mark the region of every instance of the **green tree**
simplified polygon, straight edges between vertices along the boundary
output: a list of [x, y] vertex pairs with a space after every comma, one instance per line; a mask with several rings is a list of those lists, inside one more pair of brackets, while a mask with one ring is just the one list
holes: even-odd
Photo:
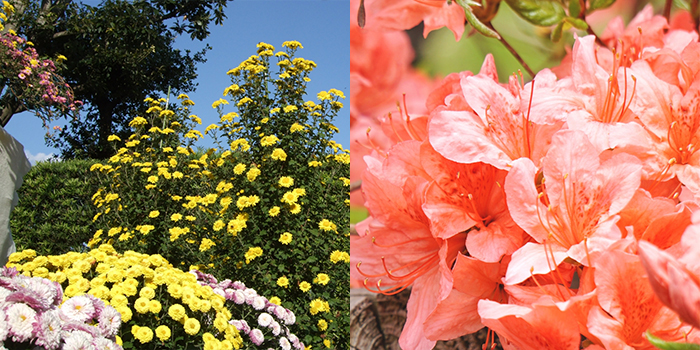
[[63, 158], [107, 158], [113, 154], [107, 139], [110, 134], [126, 136], [128, 116], [143, 113], [148, 106], [143, 101], [146, 96], [165, 93], [171, 89], [180, 92], [192, 91], [196, 86], [196, 64], [203, 61], [208, 47], [198, 53], [183, 52], [173, 47], [175, 35], [186, 33], [193, 39], [203, 40], [209, 35], [208, 27], [210, 23], [221, 24], [226, 15], [222, 12], [228, 0], [153, 0], [145, 1], [105, 0], [98, 7], [67, 0], [45, 0], [41, 1], [15, 0], [16, 14], [10, 21], [8, 27], [24, 35], [34, 44], [39, 55], [54, 57], [59, 54], [66, 56], [65, 67], [60, 73], [73, 88], [75, 98], [86, 103], [79, 117], [71, 120], [55, 139], [50, 140], [51, 145], [60, 148]]

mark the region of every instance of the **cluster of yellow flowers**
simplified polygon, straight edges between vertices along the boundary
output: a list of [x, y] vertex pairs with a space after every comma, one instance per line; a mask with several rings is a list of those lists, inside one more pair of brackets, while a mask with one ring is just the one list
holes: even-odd
[[348, 263], [350, 262], [350, 258], [348, 253], [336, 250], [331, 253], [330, 257], [331, 263], [332, 261], [335, 265], [336, 264], [341, 261]]
[[[56, 256], [37, 256], [35, 251], [30, 250], [14, 253], [9, 257], [8, 267], [14, 267], [21, 273], [27, 276], [42, 277], [64, 285], [64, 299], [87, 293], [101, 299], [119, 311], [123, 322], [129, 322], [135, 313], [142, 315], [153, 315], [148, 319], [152, 325], [134, 325], [131, 330], [133, 337], [145, 344], [153, 339], [154, 333], [151, 328], [155, 328], [155, 336], [162, 341], [168, 340], [173, 330], [166, 325], [162, 324], [166, 316], [180, 323], [184, 332], [191, 336], [197, 335], [203, 324], [210, 332], [205, 333], [203, 341], [215, 344], [214, 348], [223, 350], [238, 349], [243, 345], [243, 341], [236, 328], [228, 323], [232, 316], [230, 311], [225, 307], [226, 298], [214, 293], [210, 286], [201, 286], [194, 275], [175, 268], [168, 261], [158, 254], [150, 255], [129, 251], [119, 254], [111, 245], [103, 244], [87, 253], [71, 252]], [[168, 306], [166, 311], [164, 305]]]
[[257, 257], [258, 257], [262, 256], [263, 252], [262, 248], [258, 247], [251, 247], [245, 254], [246, 264], [250, 263], [250, 261], [251, 261]]
[[316, 315], [320, 312], [329, 312], [330, 308], [328, 302], [323, 300], [319, 298], [312, 300], [309, 305], [310, 307], [310, 312], [312, 315]]
[[337, 233], [337, 226], [332, 222], [326, 219], [324, 219], [319, 222], [319, 228], [324, 231], [336, 231]]

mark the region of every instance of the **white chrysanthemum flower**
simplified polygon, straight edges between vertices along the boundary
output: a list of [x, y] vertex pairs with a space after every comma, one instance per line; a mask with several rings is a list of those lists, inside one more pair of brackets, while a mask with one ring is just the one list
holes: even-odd
[[58, 309], [52, 309], [41, 314], [38, 318], [35, 329], [36, 333], [36, 339], [35, 344], [43, 347], [48, 350], [58, 349], [61, 345], [62, 329], [62, 322], [60, 318]]
[[291, 350], [291, 345], [288, 339], [284, 337], [281, 337], [279, 340], [280, 348], [281, 346], [282, 350]]
[[1, 309], [0, 310], [0, 342], [2, 342], [6, 339], [9, 332], [9, 326], [5, 312]]
[[249, 334], [251, 329], [245, 320], [232, 320], [228, 322], [230, 324], [237, 328], [237, 330], [243, 333], [248, 334]]
[[261, 330], [256, 328], [251, 331], [249, 335], [252, 342], [257, 346], [261, 345], [264, 341], [264, 336]]
[[285, 316], [284, 321], [286, 325], [291, 325], [295, 323], [296, 319], [296, 318], [293, 312], [292, 311], [287, 309], [286, 311], [286, 315]]
[[256, 296], [253, 300], [252, 305], [255, 310], [260, 310], [264, 309], [266, 304], [266, 300], [265, 298], [260, 296]]
[[5, 310], [6, 308], [10, 303], [9, 304], [6, 300], [6, 297], [10, 295], [13, 292], [3, 287], [0, 287], [0, 309]]
[[71, 298], [65, 302], [61, 306], [61, 311], [62, 315], [73, 321], [84, 323], [93, 318], [96, 311], [94, 307], [91, 299], [85, 295], [79, 295]]
[[216, 287], [218, 288], [214, 288], [213, 291], [214, 293], [221, 296], [225, 298], [226, 297], [226, 293], [222, 288]]
[[51, 308], [53, 303], [58, 299], [59, 303], [61, 296], [59, 291], [57, 294], [57, 288], [56, 283], [51, 281], [44, 278], [34, 277], [27, 281], [27, 288], [32, 291], [32, 296], [36, 297], [37, 301], [39, 301], [43, 310]]
[[234, 303], [238, 304], [238, 305], [242, 304], [246, 302], [246, 296], [244, 292], [240, 290], [236, 290], [234, 293], [233, 298]]
[[112, 337], [116, 335], [121, 325], [121, 315], [114, 307], [110, 306], [106, 306], [102, 311], [98, 317], [98, 327], [102, 333], [103, 337]]
[[296, 349], [302, 349], [304, 348], [303, 344], [301, 344], [297, 336], [288, 332], [287, 333], [287, 337], [288, 339]]
[[272, 330], [273, 335], [277, 336], [280, 335], [281, 331], [281, 327], [279, 323], [275, 321], [273, 321], [270, 325], [270, 327]]
[[258, 317], [258, 324], [263, 327], [267, 327], [269, 325], [273, 322], [273, 319], [271, 315], [263, 312]]
[[274, 306], [274, 313], [277, 318], [277, 319], [281, 320], [285, 320], [285, 319], [287, 315], [286, 309], [284, 307], [277, 305]]
[[64, 337], [65, 343], [62, 350], [94, 350], [93, 341], [93, 337], [89, 333], [82, 331], [75, 330], [77, 331], [65, 332]]
[[23, 303], [11, 304], [6, 310], [7, 314], [7, 319], [9, 326], [9, 334], [12, 335], [12, 340], [16, 342], [24, 342], [32, 338], [33, 328], [33, 323], [36, 317], [36, 312], [29, 306]]
[[257, 292], [253, 289], [252, 288], [248, 288], [244, 290], [243, 289], [244, 296], [245, 294], [246, 302], [250, 305], [251, 305], [256, 297], [258, 297], [258, 296]]
[[99, 337], [94, 339], [93, 343], [97, 349], [102, 350], [121, 350], [122, 348], [118, 346], [115, 342], [109, 339], [103, 337]]

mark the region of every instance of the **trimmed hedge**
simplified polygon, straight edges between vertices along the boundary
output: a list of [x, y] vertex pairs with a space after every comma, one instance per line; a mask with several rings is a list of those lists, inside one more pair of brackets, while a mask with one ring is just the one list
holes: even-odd
[[96, 229], [92, 220], [98, 209], [91, 202], [91, 197], [101, 185], [97, 176], [89, 171], [95, 160], [67, 160], [59, 162], [38, 162], [24, 178], [23, 183], [18, 192], [19, 200], [18, 204], [13, 210], [10, 217], [11, 232], [18, 251], [25, 249], [33, 249], [42, 255], [52, 255], [87, 249], [82, 245], [91, 238]]

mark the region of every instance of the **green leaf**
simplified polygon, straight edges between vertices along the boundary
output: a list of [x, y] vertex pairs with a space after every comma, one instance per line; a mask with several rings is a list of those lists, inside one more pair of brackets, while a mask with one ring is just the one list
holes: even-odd
[[569, 15], [572, 17], [578, 17], [581, 12], [581, 9], [580, 4], [578, 0], [570, 0], [569, 3]]
[[566, 22], [575, 28], [581, 30], [586, 30], [588, 29], [588, 25], [585, 21], [578, 18], [569, 17], [565, 17], [564, 20]]
[[564, 21], [563, 21], [559, 23], [558, 23], [556, 27], [554, 29], [551, 34], [551, 39], [553, 42], [557, 42], [561, 39], [564, 23]]
[[645, 334], [647, 339], [651, 344], [660, 349], [667, 350], [700, 350], [700, 344], [686, 343], [668, 342], [661, 339], [652, 335], [648, 330]]
[[592, 0], [590, 3], [589, 12], [591, 12], [599, 9], [603, 9], [608, 7], [612, 5], [615, 1], [616, 0]]
[[515, 12], [528, 21], [536, 25], [543, 26], [551, 26], [560, 22], [566, 15], [565, 11], [561, 4], [557, 2], [548, 0], [506, 0], [506, 2]]

